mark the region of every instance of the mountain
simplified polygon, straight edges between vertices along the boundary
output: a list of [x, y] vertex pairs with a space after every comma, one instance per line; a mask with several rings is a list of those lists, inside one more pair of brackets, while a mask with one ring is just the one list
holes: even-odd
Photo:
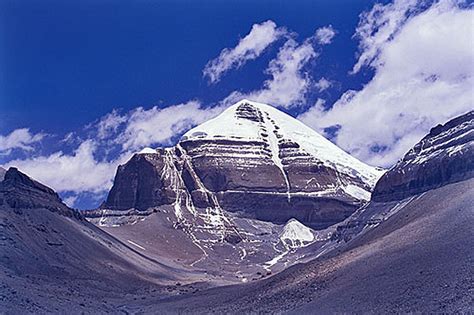
[[133, 156], [130, 161], [118, 168], [113, 187], [101, 209], [84, 213], [89, 220], [124, 242], [132, 242], [137, 250], [165, 263], [178, 263], [189, 270], [204, 269], [230, 283], [246, 281], [277, 272], [292, 264], [315, 257], [326, 240], [325, 229], [342, 221], [368, 200], [376, 180], [383, 172], [358, 161], [297, 120], [270, 106], [245, 100], [230, 107], [219, 116], [187, 132], [175, 147], [154, 150], [148, 148]]
[[206, 208], [221, 209], [244, 217], [282, 224], [293, 218], [315, 229], [325, 228], [346, 218], [363, 203], [369, 200], [371, 191], [383, 171], [370, 167], [352, 157], [323, 137], [297, 120], [271, 106], [244, 100], [229, 108], [217, 117], [187, 132], [175, 147], [154, 150], [147, 148], [118, 169], [113, 186], [102, 209], [114, 210], [114, 216], [121, 212], [125, 215], [134, 209], [136, 215], [144, 215], [150, 208], [165, 205], [174, 205], [178, 219], [194, 212], [196, 208]]
[[[194, 312], [239, 313], [280, 312], [296, 314], [315, 313], [327, 314], [332, 313], [469, 313], [473, 311], [472, 296], [474, 249], [474, 167], [472, 163], [474, 123], [472, 111], [433, 129], [401, 160], [380, 179], [375, 188], [372, 201], [363, 206], [343, 222], [330, 229], [331, 238], [324, 247], [325, 251], [311, 262], [293, 266], [270, 278], [257, 282], [203, 291], [196, 295], [178, 298], [172, 297], [161, 303], [160, 308], [167, 312]], [[150, 308], [141, 308], [146, 312]]]

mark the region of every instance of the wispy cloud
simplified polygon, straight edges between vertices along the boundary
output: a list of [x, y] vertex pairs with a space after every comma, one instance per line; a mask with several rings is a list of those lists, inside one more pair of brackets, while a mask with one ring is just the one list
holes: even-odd
[[327, 45], [331, 43], [336, 33], [335, 29], [330, 25], [329, 26], [318, 28], [315, 34], [315, 37], [318, 43], [322, 45]]
[[99, 139], [103, 139], [107, 138], [110, 133], [115, 133], [121, 124], [125, 123], [128, 117], [120, 115], [118, 111], [114, 109], [111, 113], [106, 114], [105, 116], [100, 119], [96, 127], [97, 129], [97, 135]]
[[287, 34], [286, 29], [277, 26], [273, 21], [269, 20], [260, 24], [254, 24], [252, 27], [250, 32], [243, 38], [239, 42], [234, 48], [227, 48], [223, 49], [218, 57], [208, 62], [203, 71], [203, 76], [208, 78], [210, 83], [214, 83], [218, 82], [223, 74], [231, 69], [239, 68], [249, 61], [255, 59], [261, 55], [266, 48], [283, 36]]
[[313, 79], [305, 69], [311, 60], [316, 59], [319, 55], [318, 44], [329, 44], [332, 38], [335, 34], [335, 30], [330, 26], [317, 29], [314, 35], [305, 39], [302, 43], [298, 43], [294, 38], [289, 38], [280, 49], [275, 59], [270, 62], [266, 72], [272, 77], [264, 81], [262, 88], [249, 92], [245, 93], [238, 91], [232, 92], [222, 103], [229, 104], [244, 98], [277, 106], [287, 108], [296, 107], [305, 104], [308, 91], [315, 87], [319, 90], [322, 91], [330, 87], [331, 83], [327, 80], [323, 78], [314, 84]]
[[270, 62], [269, 66], [266, 71], [271, 77], [262, 84], [264, 88], [247, 93], [234, 92], [230, 97], [233, 102], [242, 98], [247, 98], [256, 101], [289, 108], [302, 104], [304, 102], [306, 93], [310, 87], [311, 79], [307, 74], [302, 71], [303, 67], [313, 58], [317, 57], [317, 54], [309, 41], [306, 41], [302, 44], [298, 44], [294, 39], [289, 39], [280, 50], [276, 58]]
[[321, 106], [315, 106], [299, 117], [306, 123], [319, 130], [332, 126], [338, 129], [335, 140], [337, 144], [359, 158], [371, 164], [385, 166], [391, 165], [435, 125], [471, 109], [474, 103], [472, 88], [474, 84], [474, 52], [472, 48], [472, 22], [474, 18], [474, 10], [467, 8], [463, 8], [455, 1], [440, 1], [422, 11], [415, 1], [397, 1], [384, 6], [378, 4], [369, 12], [363, 15], [356, 33], [361, 40], [361, 55], [354, 68], [357, 72], [363, 65], [375, 68], [375, 76], [361, 91], [348, 91], [327, 111]]
[[33, 150], [33, 144], [41, 141], [45, 137], [45, 133], [32, 134], [28, 128], [20, 128], [22, 129], [17, 129], [13, 131], [9, 134], [5, 136], [0, 135], [0, 154], [9, 154], [12, 149], [20, 149], [25, 151], [29, 151]]
[[203, 108], [200, 102], [196, 101], [189, 101], [189, 102], [162, 108], [154, 107], [147, 110], [140, 107], [126, 114], [126, 125], [124, 130], [117, 138], [117, 142], [122, 146], [122, 150], [137, 150], [146, 146], [160, 144], [170, 144], [173, 138], [194, 126], [207, 120], [218, 114], [222, 109], [218, 107]]
[[373, 6], [372, 10], [364, 12], [360, 15], [360, 21], [353, 38], [359, 39], [359, 58], [353, 69], [353, 73], [357, 72], [364, 66], [372, 66], [376, 68], [378, 57], [384, 48], [402, 28], [410, 17], [420, 10], [420, 6], [423, 2], [419, 0], [394, 0], [393, 2], [383, 5], [378, 3]]
[[325, 91], [326, 90], [332, 86], [332, 82], [327, 79], [323, 77], [319, 81], [315, 83], [315, 87], [317, 88], [319, 92]]

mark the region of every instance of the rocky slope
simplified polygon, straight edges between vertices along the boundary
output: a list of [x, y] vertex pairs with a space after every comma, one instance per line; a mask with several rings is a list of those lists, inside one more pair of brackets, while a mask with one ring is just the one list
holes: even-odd
[[[336, 230], [332, 235], [332, 240], [347, 241], [358, 235], [364, 230], [375, 227], [392, 215], [419, 199], [425, 192], [454, 183], [468, 180], [474, 177], [474, 112], [471, 111], [434, 128], [397, 163], [379, 179], [373, 193], [371, 202], [358, 209], [353, 215], [337, 226]], [[466, 192], [466, 197], [474, 197], [472, 189]], [[439, 198], [451, 198], [444, 195]]]
[[[400, 208], [396, 213], [381, 222], [376, 228], [370, 229], [348, 243], [327, 252], [311, 262], [294, 266], [268, 279], [243, 285], [210, 289], [196, 294], [157, 300], [160, 310], [165, 313], [222, 313], [231, 314], [264, 313], [314, 314], [355, 313], [472, 313], [474, 307], [472, 303], [473, 263], [474, 257], [472, 249], [474, 245], [472, 234], [474, 226], [473, 196], [474, 182], [473, 178], [428, 191]], [[131, 310], [139, 310], [145, 313], [153, 313], [154, 307], [150, 305], [131, 306]]]
[[82, 215], [77, 211], [70, 209], [64, 204], [62, 202], [57, 193], [50, 188], [30, 178], [13, 167], [7, 170], [2, 169], [0, 173], [0, 192], [1, 196], [0, 201], [0, 206], [4, 205], [13, 209], [23, 209], [44, 208], [62, 215], [76, 218], [80, 220], [83, 219]]
[[11, 168], [4, 172], [0, 185], [0, 313], [35, 313], [68, 312], [80, 313], [95, 304], [102, 304], [102, 298], [116, 294], [127, 294], [148, 287], [154, 287], [157, 292], [172, 290], [177, 281], [182, 283], [200, 281], [193, 274], [172, 266], [167, 266], [142, 254], [86, 221], [78, 211], [68, 208], [53, 190], [30, 178], [15, 168]]

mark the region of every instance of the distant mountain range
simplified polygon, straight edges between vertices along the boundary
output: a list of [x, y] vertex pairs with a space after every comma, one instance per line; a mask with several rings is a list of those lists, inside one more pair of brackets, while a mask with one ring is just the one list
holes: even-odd
[[68, 208], [54, 191], [13, 168], [0, 172], [0, 312], [25, 313], [65, 312], [186, 313], [243, 313], [278, 312], [301, 313], [368, 312], [469, 312], [473, 310], [472, 297], [474, 208], [474, 112], [467, 113], [435, 128], [388, 171], [371, 167], [352, 157], [299, 121], [268, 105], [243, 100], [227, 109], [219, 116], [187, 132], [175, 147], [142, 150], [118, 168], [113, 186], [106, 200], [98, 210], [83, 212]]

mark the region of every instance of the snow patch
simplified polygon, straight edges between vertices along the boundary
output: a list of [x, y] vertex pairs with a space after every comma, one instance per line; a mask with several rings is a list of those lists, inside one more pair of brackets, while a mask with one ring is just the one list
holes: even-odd
[[357, 199], [362, 200], [369, 201], [371, 197], [371, 193], [355, 185], [349, 184], [350, 185], [342, 186], [342, 187], [345, 192], [350, 195]]
[[127, 242], [137, 247], [142, 250], [146, 250], [145, 248], [140, 245], [139, 245], [136, 243], [130, 240], [127, 240]]
[[311, 228], [306, 226], [295, 219], [292, 219], [287, 222], [280, 236], [281, 241], [287, 246], [291, 248], [297, 248], [306, 246], [310, 243], [314, 241], [314, 235]]

